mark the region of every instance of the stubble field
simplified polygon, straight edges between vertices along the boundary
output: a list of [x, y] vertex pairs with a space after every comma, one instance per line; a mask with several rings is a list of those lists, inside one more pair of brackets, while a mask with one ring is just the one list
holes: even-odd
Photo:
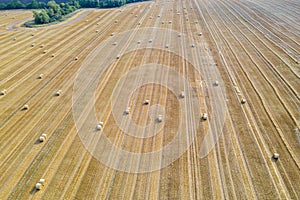
[[[162, 0], [127, 5], [117, 9], [83, 9], [68, 20], [59, 24], [33, 29], [21, 27], [22, 23], [32, 17], [31, 11], [0, 11], [0, 91], [6, 89], [6, 94], [0, 96], [0, 199], [300, 199], [300, 114], [299, 109], [300, 75], [300, 26], [299, 21], [300, 5], [299, 1], [255, 1]], [[97, 125], [88, 118], [93, 111], [98, 121], [104, 121], [102, 129], [79, 133], [83, 128]], [[119, 149], [139, 155], [138, 160], [133, 157], [125, 158], [115, 150]], [[95, 88], [92, 105], [84, 97], [93, 84]], [[42, 190], [34, 189], [40, 178], [46, 179]], [[109, 149], [101, 140], [105, 137], [116, 149]], [[85, 109], [79, 120], [74, 108]], [[39, 138], [44, 133], [48, 134], [45, 142], [40, 142]], [[214, 138], [210, 149], [207, 139], [210, 134]], [[129, 115], [124, 114], [125, 104], [130, 107]], [[176, 71], [186, 82], [174, 78]], [[182, 130], [181, 138], [175, 142], [178, 130]], [[278, 161], [272, 158], [274, 152], [280, 153]], [[97, 71], [88, 71], [91, 65], [98, 66]], [[160, 152], [157, 157], [147, 157], [152, 152]], [[203, 113], [208, 113], [208, 120], [200, 119]], [[159, 114], [163, 116], [162, 122], [156, 121]], [[81, 79], [80, 74], [92, 74]], [[185, 97], [180, 97], [180, 91], [184, 91]], [[135, 90], [125, 92], [130, 89], [130, 83]], [[30, 109], [22, 109], [26, 103]], [[60, 89], [61, 95], [54, 95]], [[247, 103], [240, 103], [244, 97]], [[149, 104], [144, 103], [146, 99], [150, 100]], [[42, 79], [37, 78], [43, 73]]]

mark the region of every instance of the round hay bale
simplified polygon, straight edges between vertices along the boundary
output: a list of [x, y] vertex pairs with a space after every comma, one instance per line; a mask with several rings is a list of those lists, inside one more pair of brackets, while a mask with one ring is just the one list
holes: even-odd
[[42, 184], [41, 183], [37, 183], [35, 186], [35, 187], [37, 190], [41, 190], [42, 186]]
[[100, 121], [98, 124], [102, 126], [104, 125], [104, 122]]
[[124, 113], [127, 114], [131, 113], [130, 112], [130, 107], [127, 107]]
[[97, 130], [101, 130], [102, 127], [99, 123], [96, 127]]
[[273, 158], [277, 160], [279, 158], [279, 154], [278, 153], [274, 153], [273, 156]]
[[41, 136], [39, 139], [40, 142], [44, 142], [45, 141], [45, 137]]
[[204, 113], [202, 117], [203, 120], [207, 120], [208, 116], [207, 113]]
[[150, 38], [148, 42], [151, 43], [154, 41], [151, 39]]
[[246, 103], [246, 99], [244, 97], [241, 101], [242, 104], [245, 104]]
[[43, 74], [40, 74], [38, 78], [38, 79], [42, 79], [43, 78]]
[[183, 98], [185, 97], [185, 94], [183, 90], [180, 94], [180, 97]]
[[120, 57], [120, 55], [117, 55], [116, 59], [119, 59]]
[[13, 38], [13, 41], [17, 40], [15, 39], [17, 38]]
[[33, 44], [30, 46], [34, 47], [35, 45], [35, 43], [31, 43]]
[[98, 31], [100, 30], [96, 30], [96, 33], [100, 32]]
[[169, 45], [167, 43], [165, 47], [168, 48], [169, 48]]
[[111, 33], [110, 36], [114, 36], [114, 33]]
[[51, 57], [55, 57], [54, 53], [53, 55], [52, 53]]
[[201, 32], [197, 35], [202, 36], [202, 32]]
[[41, 136], [46, 138], [47, 136], [46, 132], [45, 134], [44, 132]]
[[7, 90], [5, 89], [1, 91], [0, 94], [1, 95], [5, 95], [7, 92]]
[[56, 96], [60, 96], [61, 94], [61, 90], [58, 90], [55, 94]]
[[220, 83], [216, 80], [214, 84], [216, 86], [220, 85], [218, 84]]
[[40, 48], [44, 48], [44, 47], [43, 43], [41, 46], [40, 44]]
[[162, 122], [162, 115], [158, 115], [157, 120], [158, 122]]
[[27, 104], [23, 106], [23, 110], [28, 110], [29, 108], [29, 106]]
[[144, 103], [146, 105], [150, 104], [150, 100], [148, 99], [146, 99]]
[[40, 184], [41, 182], [42, 186], [45, 182], [45, 179], [41, 178], [39, 181]]
[[195, 46], [195, 44], [192, 44], [191, 47], [194, 48]]
[[74, 60], [78, 60], [78, 57], [75, 57]]
[[47, 52], [47, 50], [45, 50], [44, 49], [43, 54], [46, 54]]

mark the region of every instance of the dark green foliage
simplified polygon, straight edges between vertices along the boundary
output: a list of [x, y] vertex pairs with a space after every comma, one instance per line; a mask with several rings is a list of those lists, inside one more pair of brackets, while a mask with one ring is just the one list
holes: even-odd
[[46, 8], [46, 3], [44, 2], [38, 2], [37, 0], [33, 0], [29, 3], [25, 4], [21, 1], [19, 0], [11, 0], [7, 3], [0, 3], [0, 10], [11, 9], [41, 9]]
[[[20, 0], [22, 3], [26, 5], [31, 3], [33, 1], [31, 0]], [[57, 0], [55, 1], [59, 4], [60, 3], [65, 3], [71, 1], [69, 0]], [[12, 0], [0, 0], [0, 2], [6, 4], [10, 2]], [[49, 0], [37, 0], [38, 2], [42, 2], [46, 4], [47, 4]]]
[[33, 11], [35, 22], [37, 24], [45, 24], [50, 22], [50, 18], [46, 11], [47, 10], [43, 10], [40, 12]]
[[20, 0], [12, 0], [7, 4], [6, 5], [4, 8], [5, 9], [22, 9], [26, 7]]
[[81, 7], [78, 1], [79, 0], [70, 0], [69, 3], [70, 6], [73, 6], [77, 9]]
[[33, 11], [33, 13], [36, 25], [37, 24], [44, 24], [54, 22], [62, 19], [64, 15], [66, 15], [73, 12], [74, 11], [78, 8], [79, 4], [75, 4], [77, 3], [74, 1], [66, 3], [57, 4], [54, 0], [52, 0], [48, 2], [46, 8], [44, 9], [40, 12]]
[[124, 0], [108, 0], [107, 3], [107, 7], [117, 7], [122, 6], [127, 2]]
[[145, 1], [147, 0], [78, 0], [81, 7], [86, 8], [106, 8], [119, 7], [124, 5], [128, 3], [138, 2]]
[[62, 11], [61, 7], [58, 4], [57, 5], [55, 1], [49, 1], [47, 5], [46, 13], [47, 13], [50, 18], [50, 22], [53, 22], [61, 19], [62, 17]]
[[0, 3], [0, 8], [1, 10], [6, 8], [6, 4], [2, 3]]
[[[67, 4], [68, 2], [69, 6], [73, 6], [77, 9], [81, 7], [84, 8], [109, 8], [122, 6], [128, 3], [147, 1], [145, 0], [59, 0], [55, 1], [58, 2], [61, 8], [65, 6], [61, 6], [61, 3]], [[51, 2], [53, 0], [3, 0], [1, 1], [0, 6], [0, 10], [3, 9], [21, 9], [25, 8], [26, 9], [44, 9], [47, 7], [47, 3]]]
[[135, 2], [146, 1], [147, 0], [58, 0], [62, 3], [58, 4], [53, 0], [50, 0], [46, 5], [47, 0], [33, 0], [25, 5], [19, 0], [10, 0], [10, 2], [6, 4], [4, 3], [0, 3], [0, 9], [43, 9], [39, 12], [33, 11], [34, 20], [36, 24], [44, 24], [49, 23], [60, 20], [64, 17], [63, 16], [73, 12], [80, 7], [85, 8], [106, 8], [119, 7], [124, 5], [127, 3], [131, 3]]
[[[10, 0], [6, 1], [0, 0], [1, 1], [0, 6], [0, 10], [7, 9], [43, 9], [47, 7], [47, 1], [49, 4], [49, 0]], [[69, 2], [69, 0], [59, 0], [57, 1], [61, 3], [64, 1]], [[72, 1], [74, 0], [70, 0], [70, 2]]]
[[35, 9], [39, 9], [40, 7], [38, 6], [40, 6], [38, 2], [35, 0], [32, 1], [32, 2], [27, 5], [27, 8]]

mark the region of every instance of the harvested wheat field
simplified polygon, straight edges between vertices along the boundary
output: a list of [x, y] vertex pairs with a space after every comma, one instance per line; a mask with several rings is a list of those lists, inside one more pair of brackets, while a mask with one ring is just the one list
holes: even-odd
[[300, 2], [296, 0], [285, 1], [233, 0], [158, 0], [132, 4], [113, 9], [82, 9], [66, 21], [53, 25], [36, 28], [26, 28], [20, 25], [32, 18], [32, 11], [24, 10], [0, 11], [0, 199], [300, 199], [300, 13]]

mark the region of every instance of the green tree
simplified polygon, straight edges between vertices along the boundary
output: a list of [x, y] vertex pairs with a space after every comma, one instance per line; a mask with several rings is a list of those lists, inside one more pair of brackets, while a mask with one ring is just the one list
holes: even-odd
[[77, 9], [80, 8], [80, 5], [78, 0], [71, 0], [68, 4], [71, 6], [73, 6]]
[[25, 8], [25, 6], [21, 1], [17, 0], [12, 0], [6, 5], [6, 9], [20, 9]]
[[33, 11], [35, 22], [37, 24], [45, 24], [50, 22], [50, 18], [47, 13], [46, 10], [42, 10], [41, 12]]
[[53, 0], [51, 1], [49, 1], [47, 5], [48, 9], [52, 9], [54, 13], [59, 13], [61, 10], [60, 6]]
[[30, 9], [39, 9], [40, 7], [39, 8], [39, 4], [36, 0], [32, 0], [32, 2], [27, 5], [27, 8]]
[[17, 0], [16, 3], [16, 8], [18, 9], [22, 9], [26, 7], [21, 1]]
[[0, 8], [1, 10], [6, 8], [6, 4], [2, 3], [0, 3]]
[[100, 7], [100, 1], [99, 0], [95, 0], [95, 7], [98, 8]]
[[39, 4], [39, 8], [46, 8], [46, 3], [44, 2], [38, 2]]
[[[33, 12], [36, 24], [42, 24], [56, 21], [62, 19], [63, 15], [66, 15], [72, 12], [81, 7], [100, 7], [98, 8], [107, 7], [115, 7], [122, 6], [127, 3], [134, 2], [143, 1], [145, 0], [72, 0], [68, 1], [70, 2], [57, 4], [54, 0], [51, 0], [46, 4], [42, 2], [38, 2], [37, 0], [32, 0], [32, 1], [28, 7], [37, 7], [36, 3], [38, 3], [38, 8], [45, 8], [39, 13], [35, 11]], [[17, 5], [17, 1], [20, 1], [18, 0], [12, 0], [12, 7]]]
[[47, 11], [47, 13], [50, 18], [50, 22], [55, 22], [53, 21], [60, 20], [62, 17], [62, 10], [60, 6], [54, 1], [49, 1], [47, 5], [46, 13]]

